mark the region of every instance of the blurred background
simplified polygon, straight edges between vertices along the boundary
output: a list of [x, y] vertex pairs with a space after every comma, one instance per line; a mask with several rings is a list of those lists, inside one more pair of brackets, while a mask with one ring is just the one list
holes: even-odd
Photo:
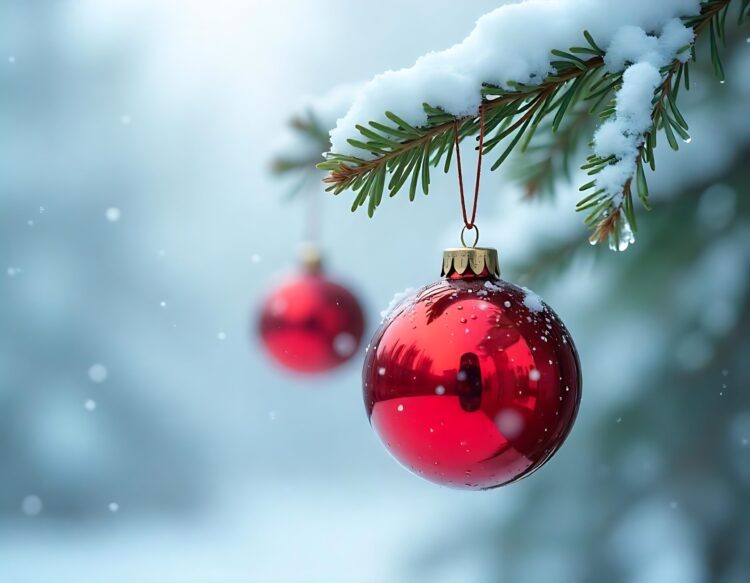
[[[576, 426], [560, 453], [531, 478], [501, 489], [477, 493], [443, 489], [409, 474], [390, 458], [369, 427], [361, 399], [360, 357], [328, 377], [292, 377], [272, 365], [255, 335], [256, 307], [280, 275], [294, 269], [307, 209], [303, 199], [322, 190], [314, 178], [294, 197], [286, 196], [294, 181], [275, 177], [268, 168], [304, 98], [411, 63], [421, 54], [458, 43], [498, 1], [476, 0], [435, 6], [422, 0], [355, 3], [338, 0], [187, 1], [183, 0], [1, 0], [0, 16], [0, 581], [10, 583], [458, 582], [629, 581], [641, 583], [742, 582], [750, 581], [750, 281], [750, 111], [750, 37], [730, 25], [724, 85], [711, 76], [704, 53], [684, 102], [693, 140], [677, 153], [662, 151], [651, 187], [655, 210], [639, 213], [638, 241], [623, 255], [588, 246], [582, 220], [573, 210], [580, 177], [563, 178], [530, 197], [509, 172], [484, 175], [479, 217], [483, 244], [498, 246], [505, 278], [535, 288], [560, 315], [577, 341], [584, 373], [584, 397]], [[456, 244], [460, 221], [455, 175], [434, 178], [430, 198], [386, 200], [374, 219], [349, 211], [351, 194], [321, 195], [324, 246], [329, 271], [357, 291], [367, 310], [369, 335], [394, 293], [438, 279], [441, 249]], [[572, 167], [587, 155], [581, 143]]]

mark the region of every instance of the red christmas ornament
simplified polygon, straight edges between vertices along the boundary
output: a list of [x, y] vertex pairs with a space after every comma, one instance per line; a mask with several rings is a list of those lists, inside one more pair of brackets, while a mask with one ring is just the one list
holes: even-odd
[[289, 278], [268, 297], [263, 306], [259, 324], [260, 336], [265, 346], [278, 363], [290, 370], [302, 373], [314, 373], [326, 371], [341, 365], [354, 355], [360, 343], [364, 328], [364, 317], [359, 302], [350, 291], [321, 274], [319, 256], [315, 252], [305, 259], [305, 271]]
[[443, 280], [427, 286], [406, 298], [387, 316], [368, 347], [363, 376], [365, 404], [372, 426], [393, 456], [411, 471], [434, 482], [456, 488], [487, 489], [507, 484], [530, 474], [544, 464], [560, 447], [574, 423], [581, 396], [580, 364], [572, 339], [558, 316], [534, 293], [499, 279], [495, 249], [464, 248], [445, 250], [443, 262]]

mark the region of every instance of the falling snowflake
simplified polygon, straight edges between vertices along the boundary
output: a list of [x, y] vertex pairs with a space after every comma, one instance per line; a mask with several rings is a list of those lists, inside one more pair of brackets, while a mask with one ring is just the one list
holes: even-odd
[[335, 337], [333, 343], [333, 347], [336, 354], [342, 357], [348, 357], [355, 351], [357, 344], [356, 338], [351, 334], [346, 332], [342, 332]]
[[31, 517], [34, 517], [38, 515], [42, 512], [43, 508], [43, 502], [38, 496], [34, 495], [29, 495], [24, 497], [21, 504], [21, 509], [24, 515]]
[[105, 215], [106, 219], [110, 222], [118, 222], [121, 216], [121, 210], [115, 207], [111, 207], [106, 210]]
[[95, 383], [102, 383], [107, 379], [108, 375], [108, 370], [103, 364], [97, 363], [90, 367], [88, 371], [88, 375], [91, 381]]

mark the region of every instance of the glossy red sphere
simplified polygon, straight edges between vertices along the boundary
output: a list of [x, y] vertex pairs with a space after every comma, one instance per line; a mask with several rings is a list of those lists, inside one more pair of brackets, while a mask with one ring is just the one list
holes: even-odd
[[262, 341], [275, 360], [287, 369], [303, 373], [313, 373], [327, 371], [342, 364], [354, 355], [360, 343], [364, 329], [364, 317], [359, 302], [349, 290], [318, 273], [306, 272], [288, 279], [267, 298], [263, 306], [259, 325]]
[[526, 476], [544, 464], [562, 444], [575, 420], [581, 396], [580, 364], [571, 337], [560, 319], [536, 294], [496, 278], [458, 277], [426, 286], [406, 299], [385, 319], [368, 348], [363, 372], [364, 398], [371, 424], [392, 455], [411, 471], [434, 482], [456, 488], [486, 489], [504, 485]]

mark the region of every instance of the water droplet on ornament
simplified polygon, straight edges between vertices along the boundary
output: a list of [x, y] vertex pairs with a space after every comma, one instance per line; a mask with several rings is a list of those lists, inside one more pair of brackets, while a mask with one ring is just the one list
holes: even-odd
[[541, 373], [536, 369], [532, 369], [529, 371], [529, 375], [528, 375], [530, 380], [535, 382], [539, 380], [541, 377]]
[[464, 382], [467, 378], [467, 374], [465, 371], [461, 370], [457, 373], [457, 380], [460, 382]]
[[467, 319], [465, 317], [461, 317], [460, 320], [460, 322], [464, 324], [467, 323]]
[[381, 367], [378, 369], [378, 373], [380, 376], [384, 376], [386, 373], [386, 369], [385, 367]]
[[511, 302], [506, 300], [503, 305], [507, 308], [510, 308], [511, 306]]
[[445, 393], [445, 387], [441, 385], [438, 385], [435, 389], [435, 394], [438, 395], [444, 395]]
[[397, 411], [402, 412], [404, 410], [404, 406], [403, 404], [399, 404], [397, 407]]

